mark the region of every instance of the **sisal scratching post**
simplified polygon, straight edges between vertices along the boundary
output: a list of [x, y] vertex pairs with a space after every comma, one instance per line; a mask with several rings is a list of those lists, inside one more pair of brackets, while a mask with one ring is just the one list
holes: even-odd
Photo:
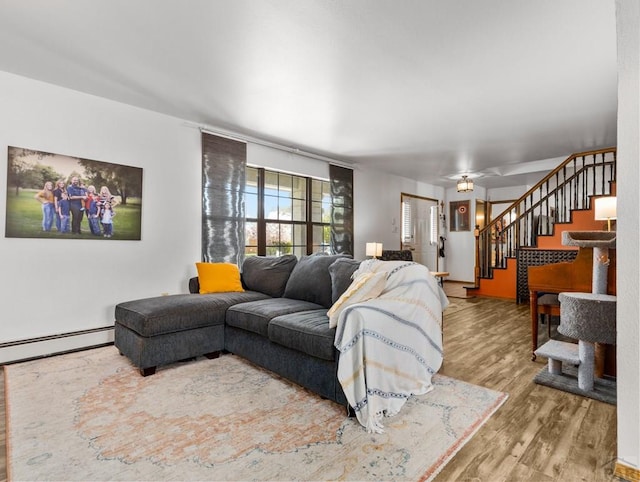
[[583, 390], [588, 391], [593, 390], [594, 382], [594, 344], [583, 340], [579, 340], [578, 345], [578, 349], [580, 362], [578, 370], [578, 387]]
[[560, 375], [562, 372], [562, 360], [555, 359], [551, 358], [548, 358], [548, 370], [550, 374], [556, 375]]
[[610, 263], [609, 254], [609, 249], [606, 247], [596, 247], [593, 248], [593, 260], [592, 283], [592, 293], [601, 294], [607, 294], [608, 268]]
[[[605, 247], [593, 247], [592, 293], [607, 294], [608, 274], [608, 269], [610, 264], [609, 253], [609, 248]], [[606, 348], [604, 344], [600, 343], [595, 343], [595, 356], [594, 370], [595, 376], [600, 378], [604, 376], [605, 354]]]

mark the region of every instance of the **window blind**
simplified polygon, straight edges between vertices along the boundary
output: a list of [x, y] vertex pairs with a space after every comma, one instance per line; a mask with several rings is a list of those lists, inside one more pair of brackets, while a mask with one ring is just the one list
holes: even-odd
[[214, 135], [202, 133], [202, 260], [206, 262], [230, 262], [240, 266], [244, 260], [245, 240], [245, 211], [244, 200], [246, 153], [246, 143]]
[[331, 248], [334, 253], [339, 254], [353, 254], [353, 170], [331, 164], [329, 167], [330, 173], [330, 183], [332, 203], [331, 230]]

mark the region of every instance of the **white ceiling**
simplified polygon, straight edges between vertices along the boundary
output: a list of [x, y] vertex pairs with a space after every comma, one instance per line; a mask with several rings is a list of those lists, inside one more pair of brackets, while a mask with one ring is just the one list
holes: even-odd
[[476, 178], [476, 185], [491, 188], [535, 183], [544, 172], [572, 153], [616, 145], [617, 98], [615, 0], [0, 0], [0, 70], [6, 71], [186, 119], [199, 124], [254, 137], [366, 167], [372, 168], [451, 188], [463, 172]]

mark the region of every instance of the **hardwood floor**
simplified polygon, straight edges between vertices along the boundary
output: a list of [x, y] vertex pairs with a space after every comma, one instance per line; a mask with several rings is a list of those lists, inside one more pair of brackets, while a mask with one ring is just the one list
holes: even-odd
[[[445, 312], [444, 327], [445, 361], [440, 373], [479, 385], [508, 393], [510, 398], [506, 402], [447, 465], [437, 477], [435, 481], [466, 480], [493, 481], [602, 481], [617, 480], [613, 475], [616, 453], [616, 410], [614, 406], [535, 384], [532, 380], [536, 373], [546, 365], [546, 359], [530, 362], [530, 330], [528, 306], [506, 301], [483, 298], [452, 299], [452, 306]], [[541, 337], [546, 337], [546, 330], [541, 330]]]
[[[530, 361], [530, 332], [528, 307], [513, 302], [482, 298], [462, 299], [451, 298], [451, 306], [445, 311], [444, 330], [445, 361], [441, 373], [461, 380], [508, 393], [510, 398], [475, 435], [459, 453], [455, 455], [438, 476], [435, 481], [603, 481], [618, 480], [613, 475], [616, 452], [616, 407], [607, 404], [534, 384], [532, 380], [536, 373], [546, 365], [544, 360]], [[3, 395], [0, 402], [0, 474], [6, 474], [5, 403]], [[0, 379], [0, 391], [4, 396], [4, 375]], [[540, 330], [542, 336], [546, 336], [546, 330]]]
[[462, 298], [466, 299], [475, 297], [472, 295], [468, 295], [465, 286], [470, 286], [474, 283], [469, 282], [449, 281], [444, 281], [443, 286], [445, 292], [449, 298]]

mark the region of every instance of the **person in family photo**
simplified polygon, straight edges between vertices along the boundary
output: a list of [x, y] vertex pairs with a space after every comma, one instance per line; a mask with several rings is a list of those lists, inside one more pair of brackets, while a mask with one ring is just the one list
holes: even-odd
[[35, 199], [41, 203], [42, 207], [42, 230], [46, 232], [50, 231], [52, 227], [55, 215], [55, 199], [53, 191], [53, 182], [47, 181], [44, 185], [42, 190], [36, 193]]
[[115, 207], [116, 202], [116, 198], [111, 193], [108, 187], [103, 185], [100, 189], [99, 196], [100, 200], [104, 202], [106, 201], [110, 202], [112, 206], [110, 207]]
[[94, 186], [92, 185], [87, 187], [87, 192], [84, 206], [88, 221], [91, 234], [97, 236], [101, 234], [99, 219], [99, 197]]
[[60, 220], [60, 227], [59, 232], [66, 233], [70, 232], [70, 202], [68, 199], [68, 195], [65, 189], [61, 194], [61, 199], [57, 203], [58, 208], [57, 209], [58, 213], [57, 213]]
[[[118, 203], [116, 197], [112, 195], [108, 187], [106, 186], [102, 186], [98, 194], [98, 206], [101, 210], [108, 202], [111, 208], [111, 209], [115, 208]], [[113, 236], [113, 224], [111, 224], [111, 231], [110, 235]]]
[[58, 204], [62, 198], [62, 193], [65, 192], [66, 194], [66, 187], [65, 182], [62, 178], [56, 182], [56, 186], [53, 191], [54, 197], [55, 219], [56, 227], [59, 232], [62, 232], [61, 225], [61, 219], [59, 213], [59, 208]]
[[101, 222], [103, 227], [104, 237], [110, 238], [113, 234], [113, 218], [116, 214], [113, 210], [110, 202], [104, 202], [101, 212]]
[[79, 177], [74, 176], [71, 181], [71, 183], [67, 188], [68, 197], [70, 201], [71, 215], [71, 232], [74, 234], [81, 234], [81, 223], [84, 211], [84, 201], [86, 198], [86, 189], [80, 185]]

